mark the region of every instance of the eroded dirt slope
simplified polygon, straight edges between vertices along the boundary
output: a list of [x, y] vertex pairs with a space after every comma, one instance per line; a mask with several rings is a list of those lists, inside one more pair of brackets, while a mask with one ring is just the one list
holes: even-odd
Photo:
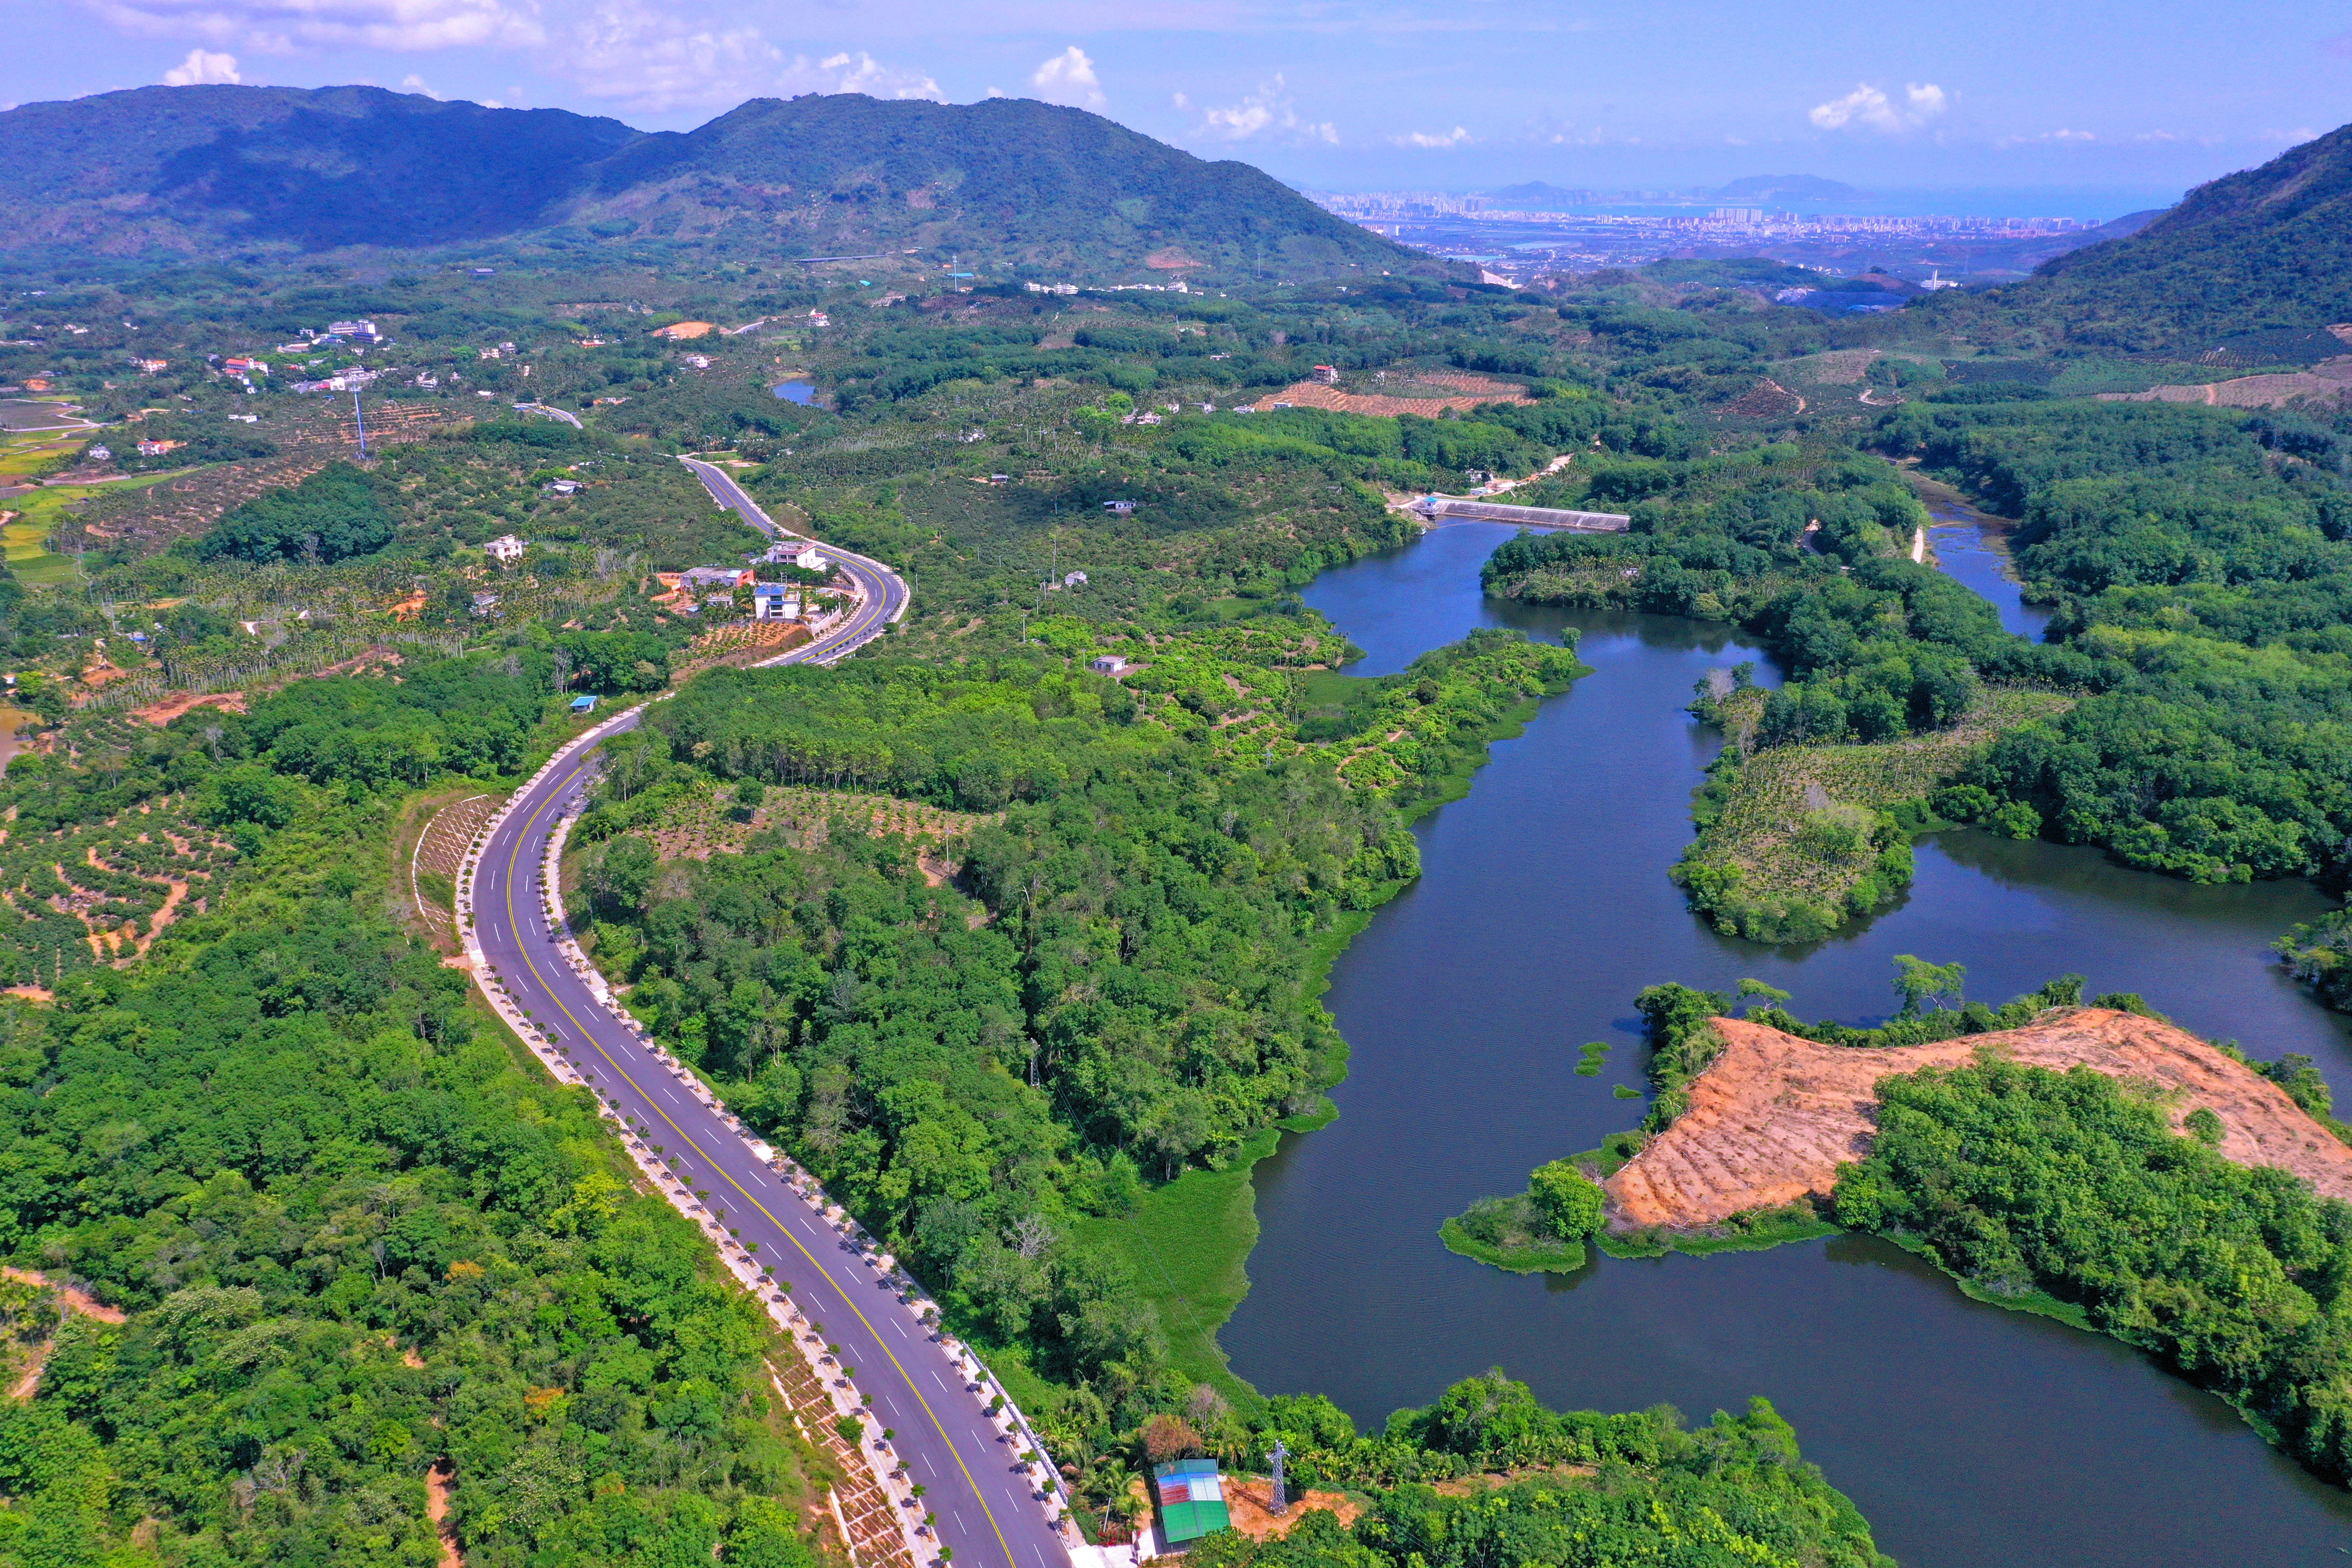
[[1618, 1226], [1693, 1227], [1832, 1190], [1837, 1165], [1866, 1156], [1875, 1131], [1878, 1080], [1927, 1067], [1968, 1065], [1985, 1048], [2014, 1061], [2063, 1070], [2080, 1064], [2113, 1076], [2149, 1081], [2169, 1093], [2173, 1126], [2200, 1106], [2212, 1110], [2225, 1127], [2221, 1152], [2242, 1164], [2281, 1167], [2304, 1177], [2323, 1194], [2352, 1201], [2352, 1150], [2314, 1121], [2283, 1090], [2245, 1066], [2182, 1030], [2130, 1014], [2093, 1007], [2055, 1012], [2025, 1027], [1920, 1046], [1870, 1049], [1822, 1045], [1737, 1018], [1714, 1019], [1727, 1048], [1689, 1087], [1690, 1109], [1606, 1183]]

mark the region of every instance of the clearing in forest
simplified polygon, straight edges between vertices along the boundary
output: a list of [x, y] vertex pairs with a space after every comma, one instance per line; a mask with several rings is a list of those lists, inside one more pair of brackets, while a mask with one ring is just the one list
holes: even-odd
[[1723, 1016], [1711, 1021], [1725, 1048], [1688, 1086], [1689, 1108], [1605, 1183], [1614, 1227], [1696, 1228], [1832, 1192], [1840, 1165], [1866, 1158], [1875, 1134], [1879, 1080], [1927, 1068], [1969, 1067], [1981, 1054], [2062, 1071], [2082, 1065], [2112, 1077], [2147, 1083], [2165, 1097], [2175, 1130], [2200, 1106], [2218, 1116], [2224, 1131], [2218, 1152], [2242, 1165], [2282, 1168], [2308, 1181], [2324, 1196], [2352, 1200], [2352, 1152], [2274, 1084], [2224, 1051], [2177, 1027], [2130, 1013], [2094, 1007], [2057, 1010], [2021, 1028], [1906, 1047], [1860, 1047], [1816, 1043], [1758, 1023]]
[[1347, 393], [1337, 386], [1311, 381], [1296, 383], [1280, 392], [1265, 395], [1254, 405], [1261, 412], [1271, 412], [1278, 404], [1388, 417], [1409, 414], [1434, 418], [1449, 408], [1465, 414], [1486, 404], [1531, 405], [1535, 401], [1521, 384], [1464, 373], [1425, 372], [1393, 376], [1377, 395]]
[[[797, 847], [809, 847], [825, 841], [835, 825], [845, 824], [876, 836], [900, 836], [940, 849], [1003, 815], [960, 812], [883, 795], [832, 791], [797, 786], [764, 786], [762, 804], [748, 811], [735, 802], [735, 784], [685, 795], [667, 805], [649, 832], [660, 859], [708, 858], [714, 853], [741, 853], [753, 835], [774, 828]], [[935, 856], [925, 854], [926, 878], [935, 883], [944, 879], [944, 864], [934, 868]]]

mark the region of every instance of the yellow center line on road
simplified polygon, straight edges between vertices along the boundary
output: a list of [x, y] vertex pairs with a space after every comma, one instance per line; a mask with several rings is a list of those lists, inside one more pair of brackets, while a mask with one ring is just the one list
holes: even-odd
[[[884, 1342], [877, 1327], [857, 1306], [848, 1291], [772, 1211], [731, 1176], [688, 1133], [667, 1114], [567, 1007], [517, 938], [523, 962], [550, 998], [612, 1068], [672, 1130], [723, 1179], [767, 1218], [835, 1290], [869, 1332], [882, 1353], [889, 1360], [945, 1443], [998, 1540], [1008, 1566], [1016, 1563], [1010, 1546], [946, 1426], [916, 1384], [909, 1372]], [[510, 925], [514, 921], [514, 880], [521, 847], [564, 790], [561, 785], [534, 812], [516, 838], [508, 867], [507, 904]], [[584, 760], [563, 778], [567, 786], [588, 767]]]

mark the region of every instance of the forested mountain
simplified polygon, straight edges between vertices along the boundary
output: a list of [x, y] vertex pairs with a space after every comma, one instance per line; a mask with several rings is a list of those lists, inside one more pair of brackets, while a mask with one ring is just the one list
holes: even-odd
[[959, 106], [843, 95], [751, 100], [692, 132], [652, 134], [556, 110], [509, 110], [354, 86], [317, 89], [219, 86], [127, 90], [0, 112], [0, 199], [15, 216], [0, 245], [79, 245], [118, 255], [226, 248], [256, 255], [358, 246], [408, 249], [567, 229], [571, 239], [712, 238], [733, 251], [786, 257], [917, 247], [1055, 268], [1197, 267], [1326, 274], [1346, 266], [1427, 269], [1438, 265], [1328, 215], [1257, 170], [1234, 161], [1207, 163], [1087, 111], [1011, 99]]
[[916, 245], [1043, 263], [1192, 261], [1226, 268], [1333, 269], [1350, 261], [1374, 268], [1428, 269], [1431, 261], [1328, 214], [1259, 170], [1234, 161], [1207, 163], [1091, 113], [1020, 99], [953, 105], [843, 96], [753, 100], [690, 133], [646, 136], [600, 167], [593, 215], [680, 224], [687, 230], [729, 223], [758, 227], [787, 249], [818, 253]]
[[208, 86], [135, 89], [68, 101], [27, 104], [0, 114], [0, 194], [12, 216], [0, 246], [82, 243], [108, 252], [196, 251], [213, 245], [313, 249], [349, 245], [413, 246], [490, 237], [549, 223], [562, 204], [587, 183], [587, 166], [643, 136], [619, 121], [551, 110], [499, 110], [359, 86], [321, 89]]
[[2129, 237], [2071, 250], [2042, 264], [2033, 279], [1974, 299], [1939, 300], [1927, 309], [1970, 317], [2002, 311], [2021, 313], [2051, 341], [2137, 351], [2210, 348], [2216, 339], [2279, 329], [2317, 329], [2352, 320], [2352, 125], [2286, 151], [2270, 163], [2210, 182]]

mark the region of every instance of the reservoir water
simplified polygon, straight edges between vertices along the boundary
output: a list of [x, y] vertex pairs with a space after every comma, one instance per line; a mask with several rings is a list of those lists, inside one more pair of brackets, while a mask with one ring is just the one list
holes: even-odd
[[1963, 502], [1931, 502], [1929, 537], [1939, 568], [1994, 604], [2005, 630], [2040, 641], [2053, 612], [2047, 606], [2027, 605], [2003, 542], [1988, 527], [1988, 520]]
[[[1749, 974], [1790, 991], [1800, 1014], [1869, 1023], [1892, 1011], [1894, 953], [1968, 964], [1969, 996], [1997, 1002], [2074, 969], [2096, 990], [2137, 990], [2193, 1030], [2239, 1039], [2260, 1058], [2301, 1050], [2352, 1088], [2352, 1022], [2313, 1005], [2268, 958], [2269, 940], [2330, 905], [2306, 883], [2204, 889], [2112, 867], [2096, 852], [1954, 832], [1920, 843], [1915, 889], [1902, 905], [1813, 947], [1768, 949], [1720, 937], [1693, 918], [1664, 873], [1689, 838], [1688, 795], [1717, 742], [1682, 710], [1706, 670], [1761, 657], [1721, 626], [1621, 614], [1561, 612], [1483, 598], [1477, 567], [1510, 529], [1465, 523], [1323, 575], [1305, 595], [1370, 655], [1356, 672], [1383, 674], [1480, 625], [1510, 625], [1548, 638], [1575, 626], [1591, 674], [1495, 751], [1470, 794], [1418, 824], [1425, 872], [1346, 952], [1327, 998], [1353, 1051], [1335, 1123], [1286, 1143], [1255, 1172], [1260, 1235], [1248, 1297], [1219, 1337], [1238, 1373], [1267, 1393], [1323, 1391], [1366, 1425], [1499, 1364], [1556, 1406], [1627, 1410], [1669, 1401], [1696, 1421], [1763, 1394], [1796, 1424], [1807, 1453], [1872, 1519], [1880, 1546], [1911, 1568], [2323, 1563], [2352, 1545], [2352, 1500], [2275, 1454], [2226, 1406], [2113, 1342], [1970, 1300], [1928, 1267], [1875, 1239], [1842, 1237], [1760, 1253], [1596, 1263], [1574, 1277], [1512, 1276], [1445, 1252], [1435, 1229], [1478, 1195], [1519, 1190], [1530, 1167], [1636, 1123], [1643, 1107], [1611, 1090], [1645, 1083], [1634, 993], [1661, 979], [1726, 988]], [[1601, 1078], [1574, 1075], [1580, 1042], [1612, 1045]]]
[[812, 405], [814, 394], [813, 382], [804, 379], [792, 379], [773, 385], [771, 389], [774, 396], [803, 405]]

